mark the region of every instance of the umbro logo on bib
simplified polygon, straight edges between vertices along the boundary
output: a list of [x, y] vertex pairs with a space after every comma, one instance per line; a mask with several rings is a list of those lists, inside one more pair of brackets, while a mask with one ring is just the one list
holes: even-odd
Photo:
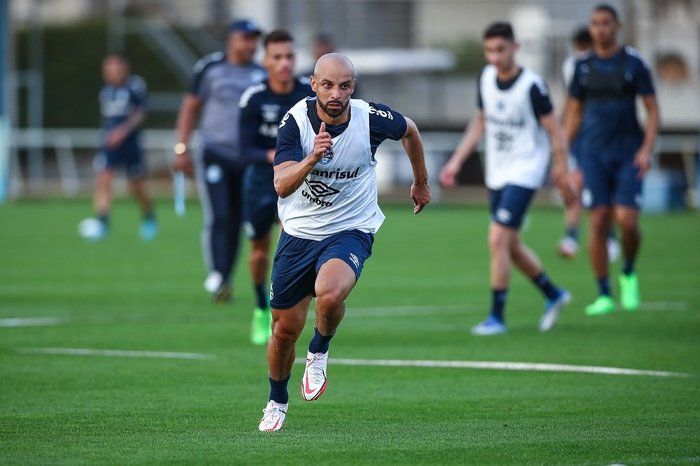
[[340, 191], [320, 181], [313, 181], [305, 180], [306, 185], [308, 186], [313, 195], [319, 197], [323, 197], [336, 194]]

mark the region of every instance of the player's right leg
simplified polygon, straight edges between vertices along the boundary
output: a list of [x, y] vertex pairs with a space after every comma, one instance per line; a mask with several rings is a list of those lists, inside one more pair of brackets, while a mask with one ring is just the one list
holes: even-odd
[[139, 231], [141, 238], [145, 241], [151, 241], [158, 235], [158, 226], [155, 215], [154, 206], [146, 186], [146, 169], [142, 151], [139, 142], [139, 135], [136, 134], [129, 137], [124, 144], [125, 156], [125, 167], [131, 193], [138, 203], [141, 210], [142, 220]]
[[112, 187], [114, 171], [119, 161], [119, 155], [118, 151], [106, 149], [102, 149], [96, 155], [93, 161], [93, 168], [95, 172], [94, 184], [93, 201], [94, 218], [89, 218], [82, 221], [80, 225], [80, 235], [88, 241], [98, 241], [105, 238], [109, 230], [111, 205], [113, 196]]
[[287, 387], [295, 357], [295, 345], [304, 327], [311, 296], [307, 296], [298, 303], [287, 309], [272, 309], [272, 335], [268, 345], [267, 357], [268, 361], [270, 390], [269, 399], [259, 424], [259, 430], [269, 432], [279, 431], [283, 428], [287, 412], [289, 396]]
[[585, 310], [587, 315], [599, 315], [609, 313], [615, 311], [615, 304], [612, 296], [609, 277], [609, 265], [608, 260], [607, 237], [612, 224], [612, 210], [610, 206], [604, 205], [597, 205], [590, 210], [589, 229], [589, 254], [597, 283], [598, 291], [598, 297], [593, 303], [587, 306]]

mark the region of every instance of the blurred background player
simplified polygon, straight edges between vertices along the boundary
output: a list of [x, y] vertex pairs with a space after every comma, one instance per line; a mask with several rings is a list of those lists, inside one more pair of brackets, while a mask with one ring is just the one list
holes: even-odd
[[317, 97], [297, 103], [281, 121], [274, 163], [274, 184], [279, 197], [279, 214], [284, 228], [275, 255], [270, 289], [273, 320], [273, 334], [268, 347], [270, 396], [259, 425], [259, 431], [280, 431], [284, 424], [289, 396], [287, 387], [295, 357], [295, 344], [305, 325], [311, 299], [314, 295], [316, 317], [314, 335], [309, 345], [301, 389], [303, 399], [310, 402], [318, 399], [326, 391], [329, 344], [345, 314], [345, 301], [357, 283], [367, 259], [371, 256], [374, 236], [385, 219], [378, 204], [375, 151], [385, 139], [400, 140], [411, 164], [413, 179], [410, 193], [414, 203], [413, 213], [418, 214], [431, 200], [421, 138], [414, 122], [386, 106], [351, 98], [356, 80], [354, 65], [343, 55], [332, 53], [319, 58], [311, 82]]
[[483, 134], [486, 133], [486, 182], [489, 192], [491, 219], [488, 237], [491, 265], [492, 306], [490, 314], [485, 321], [471, 328], [474, 335], [493, 335], [507, 332], [504, 313], [512, 263], [532, 280], [546, 298], [545, 309], [539, 325], [541, 331], [547, 331], [555, 324], [561, 308], [570, 301], [570, 293], [552, 283], [543, 269], [539, 259], [522, 241], [519, 230], [533, 196], [541, 185], [547, 172], [550, 148], [546, 132], [551, 140], [554, 157], [552, 178], [561, 188], [567, 205], [575, 201], [575, 195], [567, 185], [567, 158], [565, 136], [555, 117], [544, 80], [530, 70], [519, 66], [514, 59], [518, 46], [510, 23], [497, 22], [485, 29], [483, 45], [485, 57], [489, 64], [483, 70], [478, 81], [478, 112], [467, 129], [465, 136], [440, 174], [440, 182], [447, 187], [455, 187], [458, 173], [477, 145]]
[[141, 144], [141, 126], [145, 118], [147, 93], [146, 84], [141, 77], [129, 74], [130, 68], [126, 57], [113, 53], [106, 56], [102, 63], [102, 72], [104, 83], [99, 95], [100, 108], [103, 121], [103, 136], [102, 147], [94, 162], [96, 173], [94, 199], [95, 219], [89, 219], [81, 223], [81, 235], [87, 239], [94, 241], [102, 239], [108, 233], [112, 200], [112, 186], [114, 171], [117, 167], [124, 167], [131, 192], [140, 205], [143, 218], [140, 228], [140, 234], [143, 240], [150, 241], [157, 235], [158, 229], [155, 218], [153, 204], [147, 192], [145, 181], [145, 166]]
[[192, 162], [189, 152], [189, 142], [199, 119], [199, 133], [203, 147], [198, 155], [196, 174], [204, 216], [204, 225], [202, 237], [204, 259], [209, 272], [204, 284], [205, 289], [211, 293], [215, 302], [227, 302], [232, 296], [231, 281], [238, 253], [242, 218], [242, 186], [245, 165], [241, 159], [239, 143], [239, 101], [245, 89], [264, 78], [264, 70], [253, 61], [261, 31], [255, 23], [247, 20], [238, 20], [230, 24], [226, 52], [216, 52], [205, 57], [196, 64], [191, 86], [182, 102], [176, 125], [177, 139], [174, 167], [178, 170], [192, 172]]
[[[643, 179], [651, 164], [651, 157], [658, 131], [659, 115], [650, 69], [639, 53], [634, 48], [618, 45], [617, 34], [621, 27], [617, 11], [609, 5], [603, 4], [594, 8], [590, 18], [589, 29], [593, 42], [593, 49], [585, 58], [577, 62], [570, 88], [565, 119], [569, 141], [581, 134], [579, 146], [585, 185], [583, 196], [584, 205], [590, 209], [589, 251], [598, 286], [598, 298], [585, 309], [588, 315], [606, 314], [615, 310], [615, 302], [612, 297], [609, 280], [609, 268], [606, 238], [614, 220], [620, 230], [624, 264], [620, 278], [621, 303], [624, 310], [636, 310], [640, 304], [639, 286], [634, 264], [641, 244], [641, 232], [638, 221]], [[636, 96], [641, 95], [647, 114], [646, 127], [643, 132], [637, 120]]]
[[288, 110], [303, 98], [314, 95], [310, 85], [295, 77], [296, 55], [293, 38], [286, 30], [275, 30], [264, 38], [265, 53], [263, 63], [269, 77], [264, 81], [247, 89], [241, 98], [240, 133], [241, 156], [248, 164], [244, 177], [244, 202], [245, 232], [251, 243], [249, 262], [256, 302], [250, 334], [251, 342], [258, 345], [265, 344], [271, 335], [271, 318], [269, 310], [267, 280], [268, 274], [271, 231], [277, 220], [277, 195], [273, 182], [274, 173], [272, 165], [274, 157], [279, 123]]
[[[558, 252], [561, 257], [568, 258], [574, 258], [577, 254], [579, 247], [578, 237], [579, 233], [579, 227], [582, 211], [582, 202], [577, 202], [565, 207], [565, 236], [559, 241]], [[574, 53], [566, 58], [562, 66], [562, 71], [565, 87], [567, 91], [573, 78], [576, 62], [585, 57], [592, 47], [592, 40], [588, 28], [584, 26], [575, 31], [571, 43]], [[580, 134], [571, 143], [569, 149], [570, 156], [569, 163], [571, 168], [569, 176], [570, 181], [576, 193], [580, 196], [583, 189], [583, 176], [581, 172], [580, 151]], [[615, 262], [619, 255], [619, 246], [615, 236], [614, 226], [609, 232], [607, 242], [609, 262]]]

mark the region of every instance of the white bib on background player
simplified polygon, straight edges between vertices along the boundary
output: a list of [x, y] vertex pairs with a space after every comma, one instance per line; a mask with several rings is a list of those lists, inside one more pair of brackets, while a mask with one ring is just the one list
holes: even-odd
[[484, 69], [479, 83], [485, 124], [486, 166], [486, 186], [491, 189], [502, 189], [507, 183], [533, 189], [539, 188], [544, 180], [548, 166], [550, 149], [548, 137], [534, 114], [530, 96], [530, 90], [534, 84], [544, 89], [544, 84], [541, 78], [533, 72], [525, 68], [512, 86], [506, 90], [499, 89], [497, 85], [497, 69], [489, 64]]
[[[373, 234], [378, 230], [385, 218], [377, 203], [376, 161], [371, 154], [369, 120], [369, 104], [363, 100], [350, 99], [351, 115], [349, 124], [345, 131], [333, 139], [332, 152], [319, 161], [300, 187], [293, 194], [278, 200], [278, 213], [284, 229], [289, 235], [305, 239], [320, 240], [342, 231], [357, 230]], [[294, 118], [299, 129], [302, 149], [305, 157], [313, 151], [315, 134], [307, 114], [307, 99], [297, 103], [283, 120], [281, 127], [290, 116]]]

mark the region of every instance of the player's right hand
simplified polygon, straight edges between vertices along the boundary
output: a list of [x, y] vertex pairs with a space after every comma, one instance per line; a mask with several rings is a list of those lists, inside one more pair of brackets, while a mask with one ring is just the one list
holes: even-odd
[[457, 184], [457, 175], [459, 174], [461, 167], [451, 159], [442, 169], [439, 175], [439, 180], [442, 186], [448, 188], [454, 188]]
[[185, 151], [184, 153], [178, 154], [174, 156], [173, 163], [173, 169], [176, 171], [180, 171], [188, 176], [192, 176], [193, 172], [193, 165], [192, 160], [189, 154], [189, 151]]
[[327, 150], [331, 148], [333, 144], [332, 139], [330, 135], [326, 130], [325, 122], [322, 122], [320, 126], [318, 134], [315, 136], [313, 150], [311, 155], [314, 160], [319, 161], [325, 154]]

